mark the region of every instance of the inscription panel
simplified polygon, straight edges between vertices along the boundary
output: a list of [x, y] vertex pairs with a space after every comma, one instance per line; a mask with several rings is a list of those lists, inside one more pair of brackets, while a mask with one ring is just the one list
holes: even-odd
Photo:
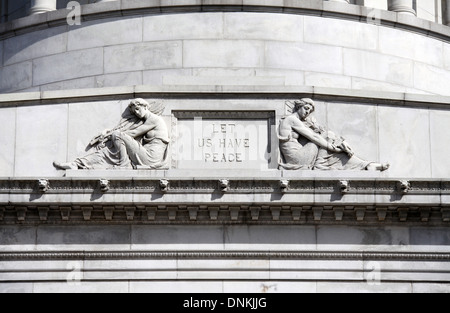
[[273, 118], [271, 112], [178, 112], [174, 114], [178, 118], [177, 125], [177, 138], [174, 146], [177, 168], [184, 169], [257, 169], [261, 170], [268, 169], [272, 160], [271, 151], [271, 137], [273, 125]]

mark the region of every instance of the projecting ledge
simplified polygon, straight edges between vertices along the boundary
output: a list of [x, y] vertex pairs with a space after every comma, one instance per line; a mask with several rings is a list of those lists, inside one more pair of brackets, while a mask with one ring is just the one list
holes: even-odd
[[355, 90], [339, 88], [328, 88], [312, 86], [177, 86], [143, 86], [129, 86], [66, 90], [0, 94], [0, 107], [16, 107], [47, 104], [48, 105], [62, 103], [76, 103], [90, 101], [100, 101], [137, 98], [135, 97], [146, 98], [165, 96], [180, 97], [196, 97], [200, 98], [211, 97], [242, 98], [247, 97], [280, 99], [287, 96], [308, 97], [323, 101], [346, 101], [360, 103], [367, 103], [434, 108], [448, 108], [450, 101], [450, 96], [434, 95], [425, 95], [395, 92], [385, 92], [365, 90]]
[[356, 178], [373, 179], [388, 178], [389, 174], [386, 172], [362, 171], [317, 171], [309, 170], [287, 171], [274, 169], [254, 170], [224, 169], [215, 170], [183, 169], [159, 170], [143, 169], [131, 170], [115, 169], [113, 170], [67, 170], [65, 176], [69, 178], [151, 178], [233, 178], [257, 179], [259, 178], [265, 179], [280, 178], [282, 177], [294, 179], [298, 178], [305, 179], [312, 178], [341, 179]]

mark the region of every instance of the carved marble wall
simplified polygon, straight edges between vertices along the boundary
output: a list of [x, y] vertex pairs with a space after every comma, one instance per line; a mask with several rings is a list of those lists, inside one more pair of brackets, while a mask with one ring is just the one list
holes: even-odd
[[[440, 143], [449, 125], [450, 114], [445, 108], [429, 107], [432, 103], [424, 102], [419, 107], [413, 102], [406, 106], [391, 105], [389, 100], [381, 100], [377, 103], [365, 103], [352, 98], [335, 101], [339, 94], [318, 95], [327, 99], [316, 101], [316, 110], [314, 114], [320, 123], [344, 137], [352, 144], [353, 148], [362, 158], [378, 162], [390, 162], [391, 168], [382, 174], [388, 177], [445, 178], [450, 175], [447, 145]], [[171, 169], [187, 170], [199, 168], [193, 162], [211, 164], [219, 163], [221, 169], [239, 170], [232, 165], [241, 160], [234, 155], [222, 162], [223, 153], [216, 156], [205, 150], [209, 158], [206, 162], [203, 156], [196, 155], [210, 144], [221, 145], [212, 134], [229, 130], [227, 146], [232, 141], [232, 147], [222, 151], [234, 150], [235, 145], [242, 145], [238, 153], [247, 153], [246, 160], [254, 160], [250, 167], [254, 169], [277, 169], [277, 127], [281, 118], [287, 114], [285, 100], [291, 97], [273, 94], [267, 99], [241, 97], [232, 92], [224, 92], [220, 98], [208, 99], [198, 96], [193, 99], [171, 98], [159, 98], [166, 106], [163, 116], [172, 140], [170, 147]], [[68, 162], [87, 153], [86, 148], [94, 135], [117, 124], [122, 113], [128, 105], [129, 98], [117, 101], [111, 93], [111, 100], [88, 101], [65, 100], [38, 106], [23, 104], [18, 106], [5, 104], [0, 110], [0, 129], [4, 135], [0, 141], [2, 145], [0, 164], [0, 177], [58, 177], [63, 175], [63, 171], [58, 171], [52, 166], [53, 161]], [[240, 116], [225, 116], [230, 110], [238, 112], [245, 108]], [[184, 110], [198, 112], [192, 116], [183, 115]], [[217, 117], [205, 115], [200, 112], [217, 112]], [[196, 125], [203, 129], [196, 135]], [[194, 115], [202, 119], [196, 124]], [[117, 95], [123, 99], [127, 96]], [[247, 132], [242, 135], [237, 132]]]
[[[449, 291], [450, 151], [444, 139], [450, 131], [449, 91], [450, 71], [450, 28], [406, 15], [381, 10], [374, 20], [365, 8], [351, 6], [343, 1], [283, 1], [283, 10], [258, 6], [265, 12], [252, 12], [250, 6], [200, 6], [198, 11], [180, 14], [180, 8], [143, 5], [141, 1], [107, 1], [100, 5], [83, 7], [82, 25], [69, 27], [62, 10], [0, 24], [0, 247], [0, 292], [62, 292], [66, 291], [159, 292], [289, 292], [365, 291], [398, 292]], [[117, 125], [131, 98], [163, 101], [162, 118], [169, 131], [168, 169], [98, 170], [57, 170], [52, 163], [70, 161], [85, 154], [93, 135]], [[385, 172], [347, 171], [287, 171], [278, 169], [279, 153], [278, 125], [281, 118], [289, 114], [285, 102], [310, 97], [316, 102], [315, 117], [320, 124], [346, 138], [359, 157], [378, 162], [390, 162], [391, 168]]]
[[[413, 18], [397, 22], [395, 15], [383, 14], [379, 23], [361, 15], [356, 22], [350, 15], [341, 19], [303, 14], [299, 14], [252, 12], [213, 12], [136, 16], [130, 15], [83, 21], [81, 26], [69, 26], [61, 16], [56, 16], [51, 28], [40, 28], [42, 21], [28, 20], [17, 26], [23, 30], [15, 33], [12, 25], [6, 24], [0, 30], [0, 51], [3, 56], [0, 69], [0, 92], [35, 91], [141, 85], [173, 86], [218, 85], [285, 86], [312, 86], [364, 90], [422, 93], [450, 95], [446, 83], [450, 76], [449, 46], [447, 28]], [[47, 71], [52, 67], [58, 67], [60, 71]], [[175, 15], [178, 22], [172, 22]], [[405, 31], [412, 28], [414, 32]]]

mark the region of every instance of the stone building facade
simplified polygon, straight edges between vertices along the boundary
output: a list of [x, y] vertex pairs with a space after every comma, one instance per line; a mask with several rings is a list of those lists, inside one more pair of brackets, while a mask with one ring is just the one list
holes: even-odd
[[[13, 2], [26, 10], [10, 11], [12, 1], [2, 1], [0, 32], [0, 271], [0, 292], [108, 291], [115, 292], [331, 292], [339, 291], [398, 292], [450, 292], [450, 161], [446, 135], [450, 132], [450, 37], [448, 1], [384, 1], [204, 0], [156, 1], [126, 0], [73, 4], [52, 0]], [[53, 161], [70, 162], [90, 152], [89, 141], [101, 131], [115, 127], [134, 98], [142, 98], [161, 109], [159, 113], [168, 130], [167, 166], [160, 169], [137, 167], [125, 169], [57, 170]], [[299, 170], [280, 169], [279, 121], [291, 112], [289, 104], [303, 98], [314, 99], [316, 121], [346, 138], [360, 157], [380, 163], [389, 162], [390, 168], [384, 172]]]

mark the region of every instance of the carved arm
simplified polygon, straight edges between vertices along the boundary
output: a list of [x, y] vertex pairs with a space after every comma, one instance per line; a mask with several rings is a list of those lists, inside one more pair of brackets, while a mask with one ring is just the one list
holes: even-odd
[[341, 149], [330, 143], [324, 138], [319, 134], [307, 127], [302, 124], [297, 124], [299, 125], [293, 125], [292, 127], [294, 131], [295, 131], [309, 140], [319, 146], [332, 152], [342, 152], [342, 149]]

